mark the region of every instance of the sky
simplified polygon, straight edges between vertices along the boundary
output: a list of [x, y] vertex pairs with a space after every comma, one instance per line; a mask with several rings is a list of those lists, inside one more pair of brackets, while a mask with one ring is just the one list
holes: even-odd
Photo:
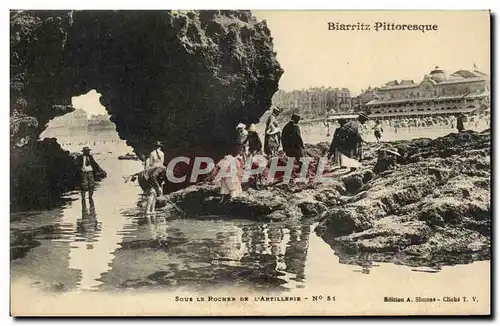
[[72, 104], [75, 109], [84, 109], [87, 113], [92, 114], [107, 114], [106, 108], [100, 103], [99, 99], [101, 96], [101, 94], [97, 93], [96, 90], [92, 90], [86, 94], [78, 96], [72, 98]]
[[[369, 86], [377, 87], [391, 80], [409, 79], [418, 82], [437, 65], [448, 73], [461, 69], [472, 69], [475, 64], [480, 71], [490, 74], [490, 31], [489, 12], [484, 11], [297, 11], [252, 11], [259, 20], [265, 19], [270, 30], [278, 60], [284, 72], [279, 83], [279, 88], [286, 91], [313, 87], [344, 87], [351, 90], [352, 95], [356, 95]], [[383, 22], [405, 24], [438, 24], [438, 30], [423, 33], [419, 31], [374, 31], [373, 27], [376, 22]], [[99, 103], [99, 94], [93, 91], [85, 95], [73, 98], [73, 105], [77, 108], [82, 108], [91, 114], [104, 114], [106, 109]], [[336, 31], [328, 30], [328, 22], [337, 22], [341, 24], [355, 24], [359, 22], [373, 26], [371, 31]]]
[[[265, 19], [273, 37], [277, 59], [285, 71], [279, 83], [280, 90], [290, 90], [314, 87], [346, 87], [355, 95], [369, 86], [380, 86], [391, 80], [409, 79], [418, 82], [437, 65], [450, 74], [459, 69], [472, 69], [475, 63], [479, 70], [489, 74], [490, 68], [490, 28], [488, 11], [291, 11], [252, 11], [258, 19]], [[374, 22], [384, 22], [404, 24], [438, 24], [438, 30], [423, 33], [419, 31], [373, 31]], [[372, 31], [342, 31], [328, 30], [328, 22], [338, 22], [342, 24], [355, 24], [359, 22], [372, 25]]]

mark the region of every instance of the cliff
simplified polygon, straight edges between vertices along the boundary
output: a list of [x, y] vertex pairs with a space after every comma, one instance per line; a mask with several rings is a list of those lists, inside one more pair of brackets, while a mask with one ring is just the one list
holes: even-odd
[[119, 135], [139, 154], [148, 150], [153, 141], [160, 140], [165, 144], [166, 160], [178, 155], [204, 155], [217, 158], [226, 151], [235, 135], [235, 127], [238, 122], [256, 122], [271, 104], [271, 98], [278, 88], [278, 82], [283, 71], [276, 60], [271, 36], [265, 22], [257, 21], [249, 11], [23, 11], [10, 14], [11, 78], [10, 84], [11, 104], [11, 137], [11, 151], [20, 151], [31, 142], [36, 142], [50, 119], [72, 111], [71, 97], [84, 94], [93, 89], [102, 94], [101, 101], [108, 111]]

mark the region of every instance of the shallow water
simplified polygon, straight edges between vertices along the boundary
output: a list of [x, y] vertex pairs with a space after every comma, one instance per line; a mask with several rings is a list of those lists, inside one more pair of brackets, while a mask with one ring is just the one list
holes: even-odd
[[[143, 216], [137, 205], [141, 191], [137, 184], [124, 182], [122, 177], [140, 170], [142, 164], [137, 161], [121, 161], [116, 158], [130, 150], [123, 142], [105, 144], [101, 134], [94, 147], [96, 159], [108, 173], [108, 178], [102, 181], [95, 193], [93, 205], [81, 202], [79, 193], [75, 192], [64, 195], [71, 200], [63, 206], [49, 211], [19, 213], [11, 215], [11, 281], [29, 280], [30, 286], [55, 292], [78, 291], [148, 291], [169, 290], [204, 291], [220, 287], [246, 288], [258, 291], [299, 291], [329, 287], [361, 286], [390, 281], [392, 287], [431, 283], [436, 284], [445, 283], [452, 278], [472, 274], [480, 278], [489, 278], [489, 261], [446, 267], [439, 270], [373, 262], [369, 264], [352, 265], [340, 263], [333, 249], [313, 232], [314, 226], [307, 222], [268, 223], [219, 217], [183, 218], [167, 215], [150, 218]], [[77, 148], [80, 141], [73, 137], [72, 142]], [[112, 152], [118, 146], [120, 151]]]

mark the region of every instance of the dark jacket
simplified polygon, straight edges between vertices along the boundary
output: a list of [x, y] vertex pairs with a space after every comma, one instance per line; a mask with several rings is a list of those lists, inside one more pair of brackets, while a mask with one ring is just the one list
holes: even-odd
[[303, 140], [302, 139], [300, 129], [298, 125], [292, 121], [290, 121], [283, 127], [281, 138], [283, 150], [286, 152], [287, 156], [296, 157], [303, 156], [304, 148]]
[[350, 121], [337, 129], [334, 135], [334, 138], [332, 142], [332, 146], [348, 157], [353, 158], [360, 156], [361, 152], [361, 144], [363, 140], [360, 131], [360, 123], [357, 121]]
[[254, 153], [256, 153], [262, 151], [262, 143], [259, 136], [257, 132], [253, 131], [249, 131], [248, 133], [247, 140], [249, 148], [249, 152], [253, 154]]
[[[90, 164], [93, 170], [94, 178], [97, 181], [104, 179], [107, 175], [105, 171], [99, 166], [91, 154], [87, 156], [88, 158], [87, 163]], [[76, 163], [77, 171], [81, 171], [83, 167], [83, 156], [85, 155], [81, 154], [83, 155], [78, 156], [76, 160]]]
[[464, 124], [464, 117], [463, 115], [459, 115], [457, 118], [457, 128], [459, 132], [463, 131], [465, 129]]
[[333, 136], [329, 151], [329, 153], [332, 157], [335, 153], [336, 148], [337, 150], [337, 143], [339, 139], [340, 128], [336, 128], [336, 129]]

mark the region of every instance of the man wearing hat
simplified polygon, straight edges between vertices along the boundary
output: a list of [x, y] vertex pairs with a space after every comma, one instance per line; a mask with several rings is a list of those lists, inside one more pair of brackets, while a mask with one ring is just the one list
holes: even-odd
[[80, 171], [81, 190], [82, 200], [85, 200], [85, 194], [88, 190], [89, 194], [89, 199], [92, 200], [93, 194], [95, 187], [95, 181], [99, 181], [101, 179], [106, 176], [106, 174], [97, 163], [93, 157], [90, 153], [90, 147], [83, 147], [82, 151], [82, 155], [78, 157], [76, 162], [78, 171]]
[[277, 120], [277, 116], [281, 113], [281, 109], [276, 106], [272, 108], [272, 113], [268, 118], [266, 124], [264, 144], [264, 150], [265, 154], [271, 157], [277, 156], [280, 143], [280, 131], [279, 126]]
[[293, 114], [290, 121], [286, 124], [282, 131], [282, 141], [283, 149], [288, 157], [293, 157], [299, 160], [300, 158], [304, 156], [304, 146], [300, 130], [298, 123], [300, 120], [300, 116], [297, 114]]
[[158, 141], [157, 141], [153, 144], [154, 148], [147, 159], [145, 165], [146, 169], [154, 167], [160, 167], [164, 166], [164, 154], [161, 149], [162, 145], [162, 143]]
[[333, 141], [337, 150], [340, 152], [342, 164], [349, 167], [354, 168], [359, 167], [359, 160], [361, 160], [361, 145], [364, 141], [361, 135], [361, 125], [368, 121], [369, 117], [363, 111], [359, 115], [357, 120], [351, 120], [339, 128], [338, 133], [336, 131]]

